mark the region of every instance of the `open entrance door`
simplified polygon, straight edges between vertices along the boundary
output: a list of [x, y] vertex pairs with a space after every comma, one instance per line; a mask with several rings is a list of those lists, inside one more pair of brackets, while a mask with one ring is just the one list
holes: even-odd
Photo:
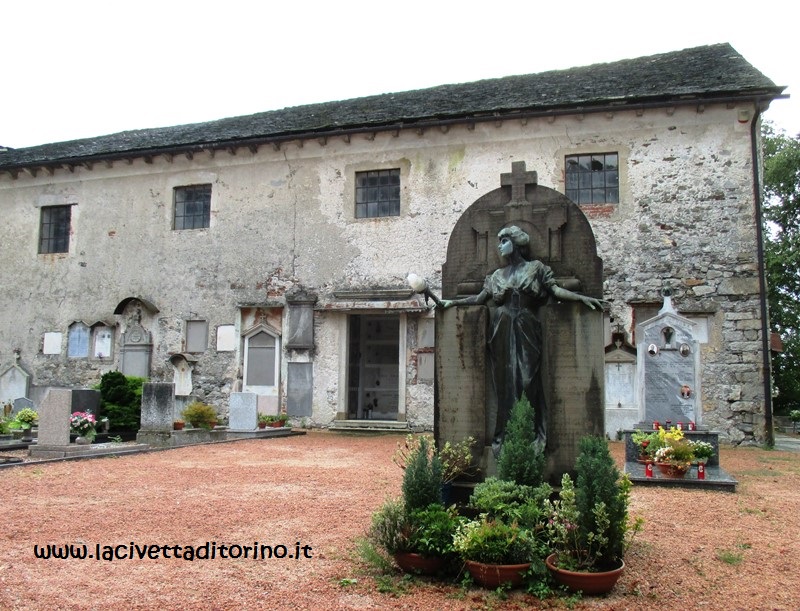
[[399, 399], [399, 355], [400, 343], [399, 338], [400, 322], [397, 316], [365, 315], [351, 315], [349, 319], [348, 358], [348, 402], [347, 411], [349, 419], [397, 420]]

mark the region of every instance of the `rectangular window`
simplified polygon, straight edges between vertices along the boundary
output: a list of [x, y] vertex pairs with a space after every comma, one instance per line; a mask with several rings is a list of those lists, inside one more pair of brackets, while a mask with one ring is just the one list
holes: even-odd
[[174, 229], [179, 230], [190, 229], [209, 228], [210, 222], [211, 184], [178, 187], [174, 188]]
[[614, 204], [619, 203], [619, 153], [602, 153], [598, 154], [573, 155], [565, 157], [566, 196], [578, 204]]
[[363, 172], [356, 172], [355, 205], [355, 218], [376, 218], [400, 215], [400, 169], [388, 169]]
[[39, 250], [39, 254], [65, 253], [69, 251], [69, 243], [71, 212], [71, 205], [66, 205], [62, 206], [50, 206], [41, 208]]
[[193, 353], [200, 353], [205, 351], [207, 347], [208, 327], [207, 321], [203, 320], [191, 320], [186, 322], [186, 351]]

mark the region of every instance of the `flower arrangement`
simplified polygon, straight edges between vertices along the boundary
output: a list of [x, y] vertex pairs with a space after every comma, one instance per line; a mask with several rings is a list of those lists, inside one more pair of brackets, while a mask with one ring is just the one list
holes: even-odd
[[38, 413], [34, 410], [30, 408], [23, 408], [16, 414], [15, 419], [18, 422], [22, 424], [24, 428], [30, 428], [37, 422], [38, 418]]
[[70, 417], [70, 424], [71, 432], [79, 436], [86, 437], [90, 439], [94, 438], [96, 434], [95, 426], [97, 421], [94, 415], [89, 412], [73, 412]]
[[705, 463], [709, 459], [714, 456], [714, 448], [711, 443], [703, 441], [693, 441], [691, 444], [693, 449], [694, 457], [697, 461]]
[[659, 427], [658, 434], [658, 442], [660, 446], [656, 451], [654, 455], [654, 459], [656, 463], [667, 464], [687, 470], [695, 459], [694, 444], [684, 438], [684, 434], [682, 430], [671, 427], [669, 430]]

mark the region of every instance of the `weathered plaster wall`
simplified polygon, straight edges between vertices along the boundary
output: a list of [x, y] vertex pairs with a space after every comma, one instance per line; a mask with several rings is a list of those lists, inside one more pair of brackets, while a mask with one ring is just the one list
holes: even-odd
[[[154, 379], [171, 380], [167, 356], [182, 349], [184, 319], [195, 317], [209, 320], [209, 350], [199, 358], [193, 377], [201, 394], [222, 405], [238, 372], [240, 352], [215, 352], [216, 326], [236, 323], [237, 305], [279, 304], [286, 290], [298, 286], [314, 289], [326, 300], [335, 288], [404, 287], [407, 273], [414, 271], [438, 286], [449, 232], [462, 212], [478, 197], [499, 186], [499, 174], [510, 171], [512, 161], [524, 160], [543, 185], [563, 190], [564, 154], [620, 151], [622, 168], [620, 205], [587, 208], [605, 267], [605, 298], [612, 302], [611, 314], [632, 335], [635, 323], [632, 304], [657, 302], [663, 280], [672, 282], [677, 307], [706, 314], [715, 330], [703, 351], [704, 420], [736, 440], [759, 435], [763, 420], [763, 381], [749, 127], [737, 121], [739, 109], [712, 105], [699, 113], [695, 107], [574, 117], [486, 123], [417, 132], [412, 130], [298, 142], [250, 150], [152, 159], [55, 171], [55, 175], [0, 177], [0, 205], [6, 221], [0, 229], [3, 289], [0, 304], [0, 362], [8, 366], [17, 347], [36, 385], [87, 385], [116, 363], [66, 358], [66, 344], [61, 355], [41, 355], [42, 333], [66, 330], [72, 321], [126, 323], [112, 312], [122, 299], [140, 295], [159, 307], [154, 322]], [[339, 413], [342, 313], [315, 313], [314, 421], [327, 424]], [[401, 217], [353, 220], [354, 171], [401, 167]], [[209, 229], [172, 231], [172, 187], [211, 182], [212, 215]], [[74, 203], [70, 252], [64, 255], [37, 255], [40, 206]], [[410, 347], [406, 411], [411, 424], [432, 425], [432, 391], [428, 385], [414, 385], [413, 351]], [[409, 336], [415, 324], [409, 315]]]

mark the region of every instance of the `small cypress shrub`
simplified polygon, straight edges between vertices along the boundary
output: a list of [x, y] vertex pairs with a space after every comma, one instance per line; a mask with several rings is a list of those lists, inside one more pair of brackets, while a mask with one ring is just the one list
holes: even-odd
[[[581, 439], [579, 446], [579, 454], [576, 464], [575, 500], [579, 515], [579, 528], [583, 536], [592, 533], [601, 534], [607, 540], [598, 553], [597, 566], [614, 566], [624, 555], [628, 516], [628, 500], [630, 488], [629, 480], [622, 476], [611, 455], [605, 438], [597, 436], [588, 436]], [[597, 511], [602, 506], [605, 510]]]
[[534, 426], [534, 408], [524, 395], [515, 404], [510, 415], [498, 462], [498, 475], [500, 479], [517, 482], [517, 484], [535, 487], [540, 486], [543, 482], [545, 459], [543, 448], [537, 441]]
[[108, 417], [112, 431], [135, 431], [139, 429], [140, 423], [142, 389], [145, 379], [140, 377], [126, 376], [118, 371], [111, 371], [102, 375], [98, 388], [101, 396], [100, 410], [102, 415]]
[[421, 436], [419, 444], [408, 456], [402, 483], [402, 491], [405, 509], [408, 514], [417, 509], [424, 509], [433, 503], [442, 503], [442, 467], [441, 460], [432, 450], [430, 440]]

